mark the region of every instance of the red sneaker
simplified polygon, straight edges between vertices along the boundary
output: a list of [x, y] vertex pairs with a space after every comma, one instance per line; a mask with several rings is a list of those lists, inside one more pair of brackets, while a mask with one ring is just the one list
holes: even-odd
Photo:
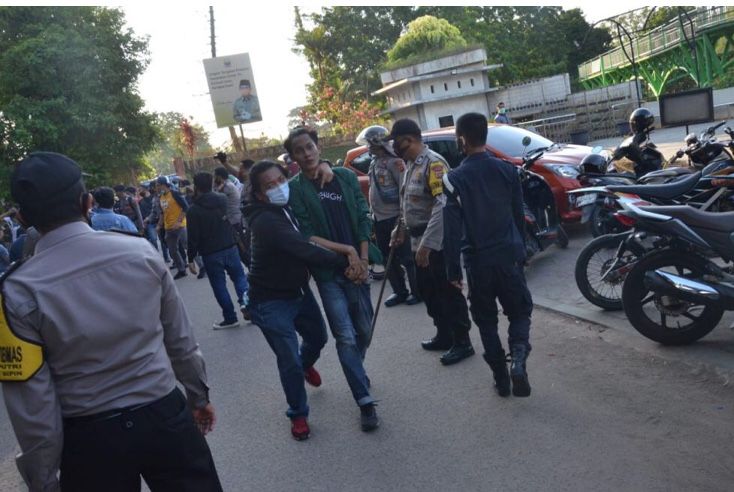
[[306, 382], [312, 386], [317, 387], [321, 386], [322, 382], [321, 377], [317, 370], [312, 366], [304, 370], [304, 377]]
[[310, 434], [310, 430], [307, 421], [306, 417], [295, 417], [292, 421], [292, 427], [291, 432], [294, 439], [300, 441], [308, 439]]

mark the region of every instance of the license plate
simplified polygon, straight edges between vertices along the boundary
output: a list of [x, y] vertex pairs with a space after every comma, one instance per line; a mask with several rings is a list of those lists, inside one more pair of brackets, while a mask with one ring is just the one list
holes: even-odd
[[591, 204], [595, 203], [597, 195], [592, 193], [593, 194], [587, 194], [577, 198], [576, 203], [576, 207], [580, 208]]

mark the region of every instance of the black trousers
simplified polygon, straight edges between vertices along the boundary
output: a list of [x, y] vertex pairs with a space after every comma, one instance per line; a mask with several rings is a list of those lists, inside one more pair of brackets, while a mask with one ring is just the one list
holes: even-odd
[[429, 265], [426, 269], [416, 265], [416, 274], [418, 289], [427, 309], [428, 315], [432, 318], [437, 331], [436, 337], [442, 342], [469, 343], [469, 332], [471, 325], [469, 318], [467, 303], [462, 292], [449, 283], [447, 276], [443, 251], [431, 251], [429, 258]]
[[140, 476], [144, 479], [152, 492], [218, 492], [222, 490], [211, 454], [205, 439], [196, 427], [191, 413], [181, 392], [177, 389], [167, 396], [146, 407], [101, 420], [92, 418], [64, 419], [64, 442], [61, 465], [61, 489], [65, 492], [139, 492], [141, 488]]
[[487, 358], [498, 359], [504, 357], [504, 351], [498, 333], [498, 311], [496, 301], [498, 299], [509, 322], [509, 345], [518, 344], [523, 344], [530, 350], [529, 336], [533, 306], [532, 298], [527, 286], [522, 266], [518, 264], [503, 264], [477, 268], [470, 265], [466, 267], [472, 317], [479, 330]]
[[[416, 272], [414, 259], [408, 239], [402, 245], [396, 248], [390, 269], [386, 273], [387, 277], [394, 293], [406, 297], [409, 293], [405, 283], [407, 272], [407, 278], [411, 294], [418, 295], [416, 283]], [[398, 217], [375, 222], [375, 233], [378, 246], [384, 256], [385, 266], [389, 257], [391, 233], [396, 224]]]

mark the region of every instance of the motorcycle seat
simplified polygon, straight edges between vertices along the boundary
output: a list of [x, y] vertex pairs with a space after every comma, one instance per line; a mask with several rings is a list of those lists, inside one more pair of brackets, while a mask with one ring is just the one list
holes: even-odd
[[708, 212], [686, 205], [677, 205], [673, 206], [667, 206], [639, 207], [646, 211], [664, 215], [679, 219], [690, 227], [704, 229], [721, 232], [734, 232], [734, 212]]
[[629, 193], [637, 195], [644, 198], [648, 197], [666, 200], [670, 200], [680, 196], [694, 189], [701, 178], [701, 173], [697, 172], [673, 182], [669, 183], [649, 185], [618, 185], [608, 186], [607, 189], [616, 192]]

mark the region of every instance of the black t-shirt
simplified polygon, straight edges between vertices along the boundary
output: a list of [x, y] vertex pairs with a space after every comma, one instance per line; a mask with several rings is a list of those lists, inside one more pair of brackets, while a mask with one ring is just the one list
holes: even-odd
[[330, 183], [326, 183], [322, 189], [317, 191], [321, 203], [327, 219], [332, 241], [353, 246], [359, 248], [355, 241], [350, 216], [344, 200], [343, 192], [337, 179], [333, 179]]

